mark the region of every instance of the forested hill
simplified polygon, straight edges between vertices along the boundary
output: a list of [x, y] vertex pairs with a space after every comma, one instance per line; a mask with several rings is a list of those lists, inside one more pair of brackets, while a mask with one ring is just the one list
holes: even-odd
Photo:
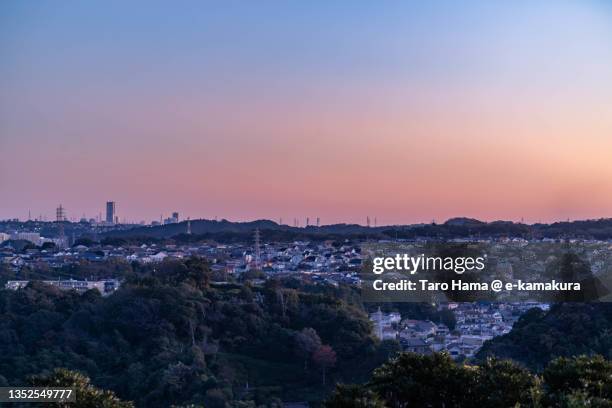
[[[249, 407], [281, 400], [315, 401], [323, 399], [334, 381], [362, 381], [372, 369], [386, 360], [392, 351], [379, 344], [371, 335], [371, 324], [359, 304], [351, 300], [351, 293], [311, 291], [287, 288], [272, 280], [262, 287], [252, 287], [247, 284], [210, 285], [210, 270], [202, 260], [196, 258], [135, 268], [118, 291], [104, 298], [96, 290], [80, 294], [60, 290], [35, 282], [18, 291], [0, 290], [0, 385], [26, 385], [30, 376], [47, 374], [59, 367], [76, 370], [91, 378], [93, 385], [114, 391], [121, 399], [133, 401], [140, 407], [165, 407], [192, 403], [212, 407]], [[233, 405], [238, 401], [252, 401], [253, 405]]]
[[[530, 225], [505, 221], [484, 222], [467, 218], [453, 218], [442, 224], [426, 224], [370, 227], [354, 224], [339, 224], [319, 226], [295, 227], [281, 225], [269, 220], [260, 220], [248, 222], [238, 222], [207, 220], [190, 220], [192, 234], [197, 237], [199, 234], [205, 238], [250, 238], [255, 228], [275, 239], [322, 239], [344, 237], [365, 237], [385, 239], [426, 237], [445, 238], [476, 236], [491, 237], [501, 237], [505, 236], [529, 238], [565, 238], [570, 237], [604, 239], [612, 239], [612, 219], [606, 219], [564, 222], [549, 224], [536, 224]], [[102, 237], [131, 237], [168, 238], [187, 233], [187, 220], [180, 223], [148, 227], [138, 227], [127, 230], [116, 230], [105, 233]]]
[[497, 337], [485, 343], [479, 352], [477, 358], [483, 361], [486, 357], [493, 356], [504, 358], [509, 358], [522, 363], [533, 369], [540, 370], [551, 360], [560, 356], [570, 356], [584, 354], [600, 354], [607, 358], [612, 360], [612, 303], [561, 303], [555, 305], [547, 312], [536, 309], [532, 309], [522, 316], [507, 335]]
[[[301, 228], [285, 225], [281, 225], [269, 220], [260, 220], [245, 222], [233, 222], [225, 220], [218, 221], [214, 220], [199, 219], [190, 221], [191, 232], [195, 235], [212, 234], [233, 234], [238, 236], [244, 234], [252, 238], [253, 232], [256, 228], [262, 231], [273, 231], [279, 233], [283, 233], [289, 236], [300, 236], [334, 234], [374, 234], [381, 233], [384, 228], [370, 228], [354, 224], [339, 224], [322, 226], [318, 227], [314, 226], [310, 226]], [[183, 222], [149, 227], [138, 227], [128, 230], [115, 230], [107, 232], [104, 236], [109, 237], [125, 237], [138, 236], [158, 238], [167, 238], [178, 235], [187, 233], [187, 220]]]

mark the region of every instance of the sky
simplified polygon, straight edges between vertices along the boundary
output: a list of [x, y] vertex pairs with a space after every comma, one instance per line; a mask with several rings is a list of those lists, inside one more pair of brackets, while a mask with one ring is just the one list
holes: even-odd
[[94, 217], [103, 212], [105, 201], [114, 200], [121, 220], [150, 222], [177, 210], [182, 217], [248, 220], [265, 218], [286, 223], [319, 217], [323, 224], [346, 222], [364, 224], [368, 215], [382, 225], [441, 221], [456, 216], [531, 222], [612, 217], [612, 5], [603, 1], [473, 1], [459, 2], [333, 1], [193, 1], [0, 2], [0, 219], [46, 216], [51, 220], [60, 202], [71, 218]]

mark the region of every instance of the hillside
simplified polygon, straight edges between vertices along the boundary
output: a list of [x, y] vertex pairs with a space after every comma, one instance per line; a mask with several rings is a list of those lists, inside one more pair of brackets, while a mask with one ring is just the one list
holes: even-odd
[[532, 309], [522, 316], [509, 334], [487, 341], [477, 355], [477, 359], [482, 361], [491, 355], [501, 358], [507, 358], [520, 362], [533, 369], [540, 370], [551, 360], [560, 356], [570, 356], [584, 354], [600, 354], [607, 358], [612, 360], [612, 303], [561, 303], [553, 306], [548, 312], [544, 312], [539, 309]]
[[[364, 310], [335, 295], [285, 288], [272, 281], [262, 288], [236, 284], [211, 286], [208, 266], [198, 258], [184, 261], [166, 262], [151, 268], [145, 267], [135, 270], [120, 290], [105, 298], [95, 290], [80, 294], [60, 290], [36, 282], [18, 291], [0, 290], [0, 385], [25, 385], [31, 375], [44, 375], [59, 367], [81, 371], [97, 386], [114, 391], [121, 399], [133, 401], [140, 407], [165, 407], [175, 404], [203, 403], [209, 407], [224, 406], [234, 401], [253, 401], [258, 404], [269, 404], [280, 399], [319, 401], [327, 395], [331, 380], [362, 381], [372, 369], [386, 360], [392, 350], [381, 346], [371, 335], [371, 327]], [[324, 369], [328, 383], [322, 383]]]
[[[200, 235], [204, 238], [249, 238], [255, 229], [278, 239], [332, 239], [340, 237], [366, 237], [383, 239], [428, 237], [433, 238], [448, 238], [473, 236], [492, 237], [501, 237], [546, 238], [561, 239], [570, 237], [604, 239], [612, 239], [612, 219], [591, 220], [529, 225], [507, 221], [484, 222], [467, 218], [453, 218], [442, 224], [427, 224], [369, 227], [353, 224], [337, 224], [320, 226], [296, 227], [281, 225], [269, 220], [261, 220], [246, 222], [204, 220], [191, 220], [191, 232], [196, 237]], [[180, 223], [156, 226], [138, 227], [126, 230], [115, 230], [105, 233], [101, 237], [135, 237], [168, 238], [187, 233], [187, 221]]]

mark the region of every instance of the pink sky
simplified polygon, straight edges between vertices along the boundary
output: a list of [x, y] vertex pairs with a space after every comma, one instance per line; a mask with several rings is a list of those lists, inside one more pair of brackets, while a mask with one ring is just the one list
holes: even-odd
[[[201, 45], [202, 25], [161, 27], [153, 46], [123, 25], [115, 28], [125, 36], [126, 42], [103, 38], [101, 28], [111, 21], [111, 11], [81, 41], [79, 34], [84, 27], [70, 25], [74, 10], [14, 13], [15, 25], [6, 29], [0, 56], [6, 63], [0, 74], [0, 196], [0, 219], [54, 214], [55, 207], [62, 202], [71, 217], [93, 217], [104, 210], [104, 201], [115, 200], [120, 218], [150, 221], [178, 210], [183, 217], [246, 220], [265, 218], [291, 223], [293, 218], [320, 217], [323, 223], [350, 222], [364, 223], [367, 215], [383, 224], [441, 221], [454, 216], [509, 220], [542, 221], [612, 217], [612, 47], [612, 21], [609, 11], [588, 2], [549, 9], [543, 5], [506, 10], [466, 10], [464, 17], [423, 14], [441, 26], [431, 36], [426, 22], [407, 31], [411, 17], [382, 15], [366, 23], [351, 15], [312, 34], [315, 18], [281, 26], [274, 19], [257, 25], [247, 15], [240, 17], [255, 30], [243, 36], [220, 23], [210, 30], [225, 41]], [[137, 23], [154, 27], [159, 14]], [[470, 12], [479, 13], [478, 24], [472, 25]]]

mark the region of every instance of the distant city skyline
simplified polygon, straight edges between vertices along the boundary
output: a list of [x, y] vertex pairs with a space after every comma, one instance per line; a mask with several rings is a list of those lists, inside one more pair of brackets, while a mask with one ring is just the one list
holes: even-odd
[[[462, 215], [457, 215], [441, 219], [434, 219], [418, 221], [394, 222], [380, 222], [377, 216], [366, 216], [358, 220], [337, 220], [326, 222], [319, 217], [313, 216], [301, 216], [287, 217], [231, 218], [220, 216], [198, 216], [184, 215], [176, 210], [168, 213], [160, 213], [158, 217], [150, 219], [139, 217], [132, 218], [117, 216], [115, 202], [106, 202], [105, 212], [94, 214], [81, 213], [80, 216], [68, 214], [66, 207], [61, 204], [56, 209], [56, 217], [54, 218], [46, 214], [33, 215], [30, 209], [25, 217], [19, 216], [0, 218], [1, 221], [17, 219], [21, 222], [30, 221], [54, 222], [60, 219], [60, 212], [64, 221], [78, 222], [84, 219], [88, 221], [92, 220], [97, 223], [110, 224], [159, 224], [176, 223], [185, 221], [210, 220], [218, 221], [225, 220], [232, 222], [246, 222], [262, 220], [268, 220], [283, 225], [300, 227], [311, 226], [322, 226], [336, 224], [355, 224], [374, 227], [381, 226], [426, 224], [433, 223], [443, 223], [451, 219], [464, 218], [470, 218], [485, 222], [502, 221], [508, 221], [529, 224], [563, 222], [568, 221], [578, 221], [595, 220], [609, 217], [578, 218], [574, 219], [569, 218], [552, 220], [529, 220], [522, 217], [518, 219], [501, 218], [491, 219], [484, 219], [476, 217], [469, 217]], [[112, 204], [113, 221], [109, 221], [109, 204]]]
[[224, 218], [237, 221], [282, 218], [289, 225], [294, 218], [364, 224], [369, 216], [381, 225], [421, 223], [461, 216], [485, 220], [524, 220], [529, 223], [612, 217], [612, 4], [587, 0], [579, 2], [348, 2], [182, 2], [178, 4], [151, 2], [1, 2], [0, 12], [0, 219], [46, 216], [51, 221], [60, 202], [70, 218], [105, 216], [105, 202], [116, 201], [119, 220], [152, 221], [179, 211], [181, 218]]

